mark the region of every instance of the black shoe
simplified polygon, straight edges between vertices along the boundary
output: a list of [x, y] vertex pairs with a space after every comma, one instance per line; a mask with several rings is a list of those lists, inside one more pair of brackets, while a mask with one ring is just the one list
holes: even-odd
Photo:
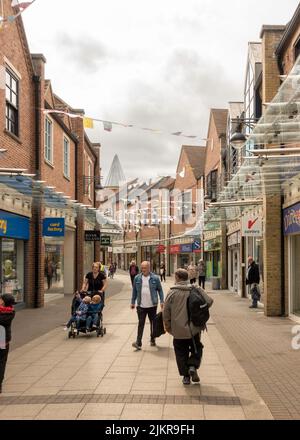
[[258, 307], [259, 306], [252, 305], [248, 308], [253, 309], [257, 309]]
[[200, 382], [200, 379], [198, 375], [197, 371], [195, 367], [190, 367], [189, 370], [189, 374], [193, 382]]
[[137, 351], [138, 349], [138, 351], [142, 349], [142, 346], [140, 345], [136, 342], [134, 342], [133, 344], [132, 342], [132, 347], [134, 347]]
[[153, 347], [157, 346], [156, 345], [156, 344], [155, 340], [154, 340], [150, 342], [150, 345]]
[[188, 376], [184, 376], [182, 381], [183, 385], [189, 385], [191, 384], [190, 377]]

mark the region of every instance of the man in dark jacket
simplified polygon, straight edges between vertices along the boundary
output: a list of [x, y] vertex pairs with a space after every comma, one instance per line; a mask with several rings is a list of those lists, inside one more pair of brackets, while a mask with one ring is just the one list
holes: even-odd
[[252, 297], [252, 304], [249, 308], [257, 308], [257, 304], [259, 299], [260, 299], [259, 287], [258, 286], [260, 282], [260, 278], [259, 267], [255, 262], [252, 256], [251, 258], [251, 255], [248, 259], [248, 269], [246, 279], [246, 285], [250, 285], [250, 290]]
[[139, 274], [139, 269], [135, 261], [133, 260], [129, 268], [129, 272], [131, 280], [132, 286], [134, 285], [134, 281], [135, 277]]
[[14, 320], [15, 312], [13, 306], [15, 303], [14, 297], [9, 294], [4, 294], [0, 296], [0, 393], [2, 393], [2, 383], [4, 379], [5, 370], [8, 356], [9, 348], [9, 343], [11, 340], [11, 325], [13, 318]]

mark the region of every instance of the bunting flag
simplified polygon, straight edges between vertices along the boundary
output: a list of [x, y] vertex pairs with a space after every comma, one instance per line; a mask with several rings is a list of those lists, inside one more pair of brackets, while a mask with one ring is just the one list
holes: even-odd
[[85, 117], [83, 119], [84, 124], [84, 128], [86, 128], [93, 129], [94, 127], [94, 123], [93, 119]]
[[103, 121], [104, 130], [107, 131], [111, 132], [112, 130], [112, 123], [108, 121]]
[[[125, 128], [133, 128], [140, 129], [144, 131], [147, 131], [158, 134], [166, 134], [162, 130], [145, 127], [140, 127], [136, 125], [121, 123], [122, 122], [109, 121], [96, 118], [86, 117], [82, 115], [67, 112], [62, 110], [48, 109], [43, 109], [44, 114], [61, 114], [67, 116], [71, 118], [79, 118], [83, 119], [84, 128], [91, 129], [95, 128], [94, 122], [98, 122], [102, 123], [105, 131], [112, 132], [113, 126], [117, 126]], [[187, 138], [192, 139], [196, 139], [200, 137], [196, 135], [185, 135], [183, 132], [179, 131], [178, 132], [170, 133], [170, 135], [174, 136]]]
[[18, 0], [12, 0], [11, 6], [19, 9], [19, 12], [18, 13], [14, 15], [10, 15], [5, 18], [0, 16], [0, 30], [6, 27], [7, 25], [4, 23], [13, 23], [27, 8], [33, 4], [36, 0], [34, 0], [26, 2], [20, 2], [19, 4]]
[[19, 4], [18, 0], [12, 0], [11, 6], [14, 7], [18, 7], [22, 12], [27, 8], [33, 3], [34, 3], [35, 0], [30, 1], [26, 2], [20, 2]]

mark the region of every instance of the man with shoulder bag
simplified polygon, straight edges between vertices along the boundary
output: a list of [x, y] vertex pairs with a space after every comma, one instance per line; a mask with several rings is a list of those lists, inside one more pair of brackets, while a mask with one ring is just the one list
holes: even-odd
[[248, 308], [257, 308], [258, 306], [258, 301], [259, 301], [261, 297], [259, 287], [260, 279], [259, 266], [255, 263], [254, 258], [250, 256], [248, 259], [248, 268], [246, 280], [246, 285], [250, 285], [250, 292], [252, 300], [252, 305]]
[[180, 376], [183, 376], [183, 384], [188, 385], [192, 382], [201, 382], [197, 372], [201, 363], [203, 349], [203, 345], [200, 340], [201, 332], [206, 329], [206, 324], [209, 318], [209, 309], [214, 302], [205, 292], [202, 288], [198, 288], [189, 285], [189, 276], [187, 271], [183, 269], [179, 269], [175, 275], [176, 284], [170, 290], [165, 301], [165, 306], [163, 311], [164, 329], [174, 337], [173, 344], [175, 352], [178, 369]]

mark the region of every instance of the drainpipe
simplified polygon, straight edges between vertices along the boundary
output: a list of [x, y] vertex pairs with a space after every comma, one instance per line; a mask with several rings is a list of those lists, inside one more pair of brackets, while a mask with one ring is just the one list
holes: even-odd
[[[33, 80], [35, 87], [35, 156], [36, 180], [41, 180], [41, 173], [40, 152], [41, 148], [40, 135], [41, 126], [40, 119], [40, 101], [41, 97], [40, 93], [41, 81], [41, 77], [37, 75], [33, 75]], [[40, 235], [40, 231], [41, 209], [39, 200], [34, 200], [33, 197], [33, 201], [36, 206], [34, 222], [35, 228], [35, 238], [36, 236], [35, 245], [35, 266], [36, 270], [35, 279], [35, 289], [34, 308], [39, 308], [38, 299], [40, 292], [39, 280], [40, 272], [39, 270], [40, 266], [40, 255], [39, 240], [41, 239]]]

